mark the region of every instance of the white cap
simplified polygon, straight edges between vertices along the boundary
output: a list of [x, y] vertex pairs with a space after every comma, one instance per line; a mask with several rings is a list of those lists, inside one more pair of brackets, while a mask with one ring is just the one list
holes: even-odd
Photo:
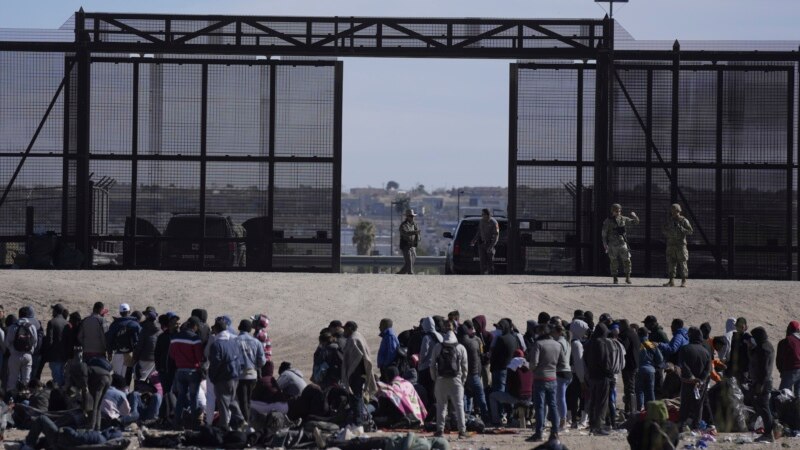
[[130, 304], [124, 303], [120, 305], [119, 310], [121, 312], [129, 312], [130, 310], [130, 306], [128, 305]]

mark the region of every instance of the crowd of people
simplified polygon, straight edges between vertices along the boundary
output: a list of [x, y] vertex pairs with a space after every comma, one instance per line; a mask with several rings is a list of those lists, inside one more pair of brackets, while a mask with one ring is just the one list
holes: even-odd
[[[640, 323], [601, 313], [596, 322], [593, 312], [578, 310], [568, 319], [542, 312], [521, 329], [508, 317], [490, 325], [485, 315], [463, 320], [458, 312], [421, 318], [419, 325], [398, 333], [389, 317], [378, 322], [380, 344], [375, 358], [357, 322], [333, 320], [320, 333], [309, 379], [289, 362], [281, 362], [275, 375], [268, 317], [262, 313], [235, 323], [226, 315], [209, 320], [204, 309], [194, 309], [185, 321], [174, 312], [159, 314], [153, 306], [135, 312], [128, 303], [119, 305], [117, 317], [111, 318], [104, 304], [97, 301], [87, 318], [58, 304], [51, 307], [52, 316], [45, 325], [28, 305], [2, 319], [3, 360], [0, 375], [6, 401], [44, 412], [56, 412], [79, 408], [85, 416], [85, 431], [72, 430], [67, 438], [76, 445], [101, 442], [133, 423], [182, 431], [205, 426], [227, 431], [256, 432], [270, 414], [284, 414], [290, 421], [310, 420], [369, 429], [426, 427], [440, 438], [447, 429], [465, 438], [470, 424], [482, 423], [482, 427], [533, 426], [529, 441], [556, 440], [564, 430], [586, 428], [594, 435], [606, 435], [615, 428], [628, 427], [632, 448], [642, 448], [636, 442], [655, 438], [642, 431], [641, 421], [664, 408], [659, 399], [680, 398], [677, 425], [645, 428], [663, 438], [677, 440], [678, 430], [714, 429], [713, 411], [708, 405], [710, 387], [727, 379], [747, 387], [748, 402], [764, 423], [760, 441], [774, 441], [774, 420], [770, 402], [773, 366], [780, 371], [779, 389], [796, 396], [800, 387], [800, 323], [792, 321], [775, 351], [763, 326], [749, 330], [746, 318], [728, 319], [724, 333], [714, 337], [709, 323], [688, 327], [681, 318], [672, 319], [669, 337], [654, 315]], [[42, 432], [49, 441], [66, 432], [45, 415], [31, 422], [28, 444], [33, 446]], [[53, 380], [41, 381], [44, 365], [48, 365]], [[622, 409], [617, 408], [618, 390], [622, 393]]]

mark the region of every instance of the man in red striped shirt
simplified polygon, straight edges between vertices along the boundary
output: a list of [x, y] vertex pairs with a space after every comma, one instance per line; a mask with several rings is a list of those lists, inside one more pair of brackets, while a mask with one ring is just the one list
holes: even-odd
[[193, 420], [197, 418], [198, 408], [197, 400], [200, 384], [203, 378], [201, 367], [204, 358], [202, 341], [197, 332], [200, 327], [200, 321], [195, 317], [190, 317], [176, 336], [171, 340], [169, 348], [169, 357], [174, 361], [176, 369], [174, 383], [177, 399], [175, 411], [174, 424], [177, 428], [181, 426], [184, 409], [188, 406]]

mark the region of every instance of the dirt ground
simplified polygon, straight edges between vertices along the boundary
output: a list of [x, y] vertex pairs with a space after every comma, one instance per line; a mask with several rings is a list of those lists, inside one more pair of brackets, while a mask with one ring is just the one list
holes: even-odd
[[[608, 278], [536, 276], [406, 276], [359, 274], [303, 274], [122, 271], [8, 271], [0, 271], [0, 302], [9, 314], [25, 304], [33, 306], [41, 318], [49, 315], [48, 306], [60, 301], [69, 309], [88, 314], [94, 301], [104, 301], [113, 313], [122, 301], [139, 310], [151, 304], [161, 313], [172, 310], [185, 319], [192, 308], [206, 308], [211, 318], [226, 313], [235, 321], [256, 313], [267, 313], [270, 318], [274, 361], [289, 361], [309, 376], [318, 332], [333, 319], [357, 321], [375, 356], [379, 345], [378, 324], [382, 317], [392, 318], [398, 332], [417, 324], [421, 317], [458, 309], [464, 318], [484, 313], [491, 323], [508, 316], [518, 325], [536, 317], [541, 310], [570, 319], [573, 309], [592, 310], [597, 318], [603, 312], [638, 322], [653, 313], [667, 329], [672, 318], [679, 317], [692, 326], [707, 321], [712, 325], [712, 334], [722, 334], [727, 317], [746, 316], [751, 327], [764, 326], [774, 345], [783, 336], [787, 323], [800, 316], [800, 291], [796, 282], [707, 280], [690, 280], [688, 288], [661, 288], [659, 279], [635, 279], [632, 286], [610, 284]], [[524, 443], [527, 433], [517, 435], [479, 436], [463, 441], [452, 440], [455, 448], [529, 449], [536, 446]], [[563, 441], [571, 449], [621, 449], [626, 447], [623, 434], [600, 438], [585, 436], [580, 431], [563, 434]], [[800, 439], [784, 439], [776, 446], [785, 445], [800, 449]], [[740, 448], [736, 443], [718, 443], [712, 448]]]

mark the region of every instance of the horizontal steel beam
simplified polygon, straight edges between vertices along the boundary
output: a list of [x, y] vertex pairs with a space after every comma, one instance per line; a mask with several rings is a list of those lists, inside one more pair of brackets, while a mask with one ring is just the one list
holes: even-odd
[[[373, 256], [351, 255], [341, 255], [341, 265], [346, 266], [402, 266], [404, 261], [402, 256]], [[446, 257], [442, 256], [418, 256], [415, 261], [415, 266], [426, 267], [444, 267]]]

